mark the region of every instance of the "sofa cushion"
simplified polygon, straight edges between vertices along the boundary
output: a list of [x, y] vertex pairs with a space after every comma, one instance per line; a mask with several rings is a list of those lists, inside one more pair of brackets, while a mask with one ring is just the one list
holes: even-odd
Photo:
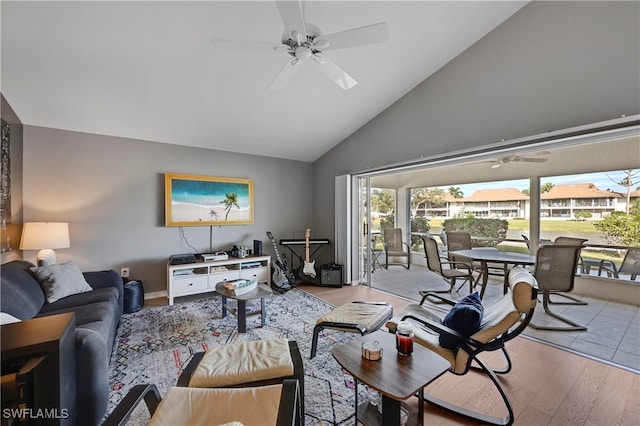
[[111, 351], [119, 319], [116, 315], [115, 301], [106, 302], [99, 302], [76, 306], [69, 306], [65, 309], [61, 309], [54, 311], [49, 311], [38, 314], [38, 317], [58, 314], [66, 312], [75, 312], [76, 330], [83, 328], [97, 332], [105, 341], [109, 352]]
[[51, 303], [68, 296], [93, 290], [93, 288], [86, 281], [80, 269], [76, 263], [71, 261], [60, 264], [56, 264], [40, 267], [32, 267], [31, 269], [35, 274], [43, 288], [48, 302]]
[[29, 262], [21, 260], [16, 260], [1, 265], [1, 293], [0, 297], [1, 311], [9, 314], [22, 320], [31, 319], [40, 311], [46, 300], [43, 290], [35, 276], [29, 269], [35, 265]]
[[118, 316], [121, 316], [123, 313], [124, 297], [123, 280], [115, 270], [111, 269], [111, 270], [96, 271], [84, 272], [83, 274], [88, 283], [93, 289], [110, 288], [116, 289], [118, 296]]
[[68, 312], [71, 309], [85, 305], [101, 302], [108, 302], [117, 306], [118, 294], [117, 289], [110, 287], [112, 288], [105, 288], [97, 289], [93, 291], [69, 296], [52, 303], [45, 303], [38, 315], [57, 313], [64, 311]]

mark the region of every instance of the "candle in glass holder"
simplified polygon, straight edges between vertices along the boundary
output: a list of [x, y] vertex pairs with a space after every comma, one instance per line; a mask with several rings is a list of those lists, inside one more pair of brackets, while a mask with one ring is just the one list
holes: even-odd
[[396, 347], [399, 354], [404, 355], [410, 355], [413, 351], [413, 335], [414, 337], [412, 326], [409, 322], [405, 321], [399, 321], [396, 332]]

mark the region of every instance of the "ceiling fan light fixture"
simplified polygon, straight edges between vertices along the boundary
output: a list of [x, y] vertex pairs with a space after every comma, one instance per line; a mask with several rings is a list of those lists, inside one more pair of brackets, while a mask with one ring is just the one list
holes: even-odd
[[297, 47], [295, 50], [295, 57], [300, 60], [309, 60], [313, 55], [312, 51], [308, 47], [300, 46], [302, 47]]

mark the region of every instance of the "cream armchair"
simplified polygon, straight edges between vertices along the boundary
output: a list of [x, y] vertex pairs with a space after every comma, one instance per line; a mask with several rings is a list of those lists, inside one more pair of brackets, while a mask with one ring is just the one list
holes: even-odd
[[162, 399], [156, 386], [148, 384], [134, 386], [102, 424], [106, 426], [125, 425], [140, 402], [144, 400], [151, 417], [147, 425], [165, 425], [169, 426], [184, 425], [254, 425], [297, 426], [301, 424], [300, 401], [301, 397], [297, 380], [287, 379], [281, 384], [258, 387], [238, 388], [204, 388], [170, 387]]

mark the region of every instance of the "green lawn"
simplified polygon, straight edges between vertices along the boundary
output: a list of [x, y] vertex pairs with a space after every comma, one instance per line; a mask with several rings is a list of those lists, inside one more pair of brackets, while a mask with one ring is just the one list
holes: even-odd
[[[541, 230], [549, 231], [568, 232], [597, 232], [591, 221], [561, 220], [540, 220], [540, 226]], [[530, 220], [519, 219], [508, 221], [510, 230], [518, 230], [529, 231]]]
[[[559, 232], [597, 232], [591, 221], [559, 220], [541, 220], [540, 226], [541, 230]], [[508, 220], [509, 226], [509, 230], [529, 231], [530, 221], [525, 219], [513, 219]], [[431, 219], [429, 223], [432, 228], [441, 228], [444, 219]]]

